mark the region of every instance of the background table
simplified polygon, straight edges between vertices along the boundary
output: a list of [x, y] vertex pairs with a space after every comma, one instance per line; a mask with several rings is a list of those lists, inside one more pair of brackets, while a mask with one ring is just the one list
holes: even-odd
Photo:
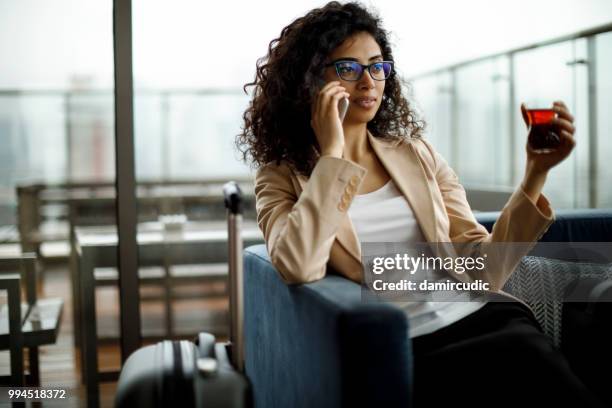
[[[81, 360], [83, 381], [86, 385], [89, 406], [98, 406], [98, 381], [114, 381], [118, 376], [118, 372], [99, 372], [97, 357], [97, 337], [95, 299], [95, 283], [94, 269], [100, 267], [111, 267], [117, 265], [117, 233], [115, 227], [76, 227], [75, 232], [75, 251], [77, 266], [76, 288], [81, 313]], [[167, 231], [161, 223], [147, 223], [139, 224], [137, 238], [139, 254], [139, 266], [194, 264], [201, 264], [227, 262], [227, 228], [225, 222], [213, 222], [195, 223], [187, 222], [181, 231]], [[255, 224], [246, 224], [242, 229], [243, 242], [245, 246], [263, 242], [263, 236]], [[122, 336], [128, 331], [140, 330], [140, 327], [128, 326], [121, 328]], [[127, 298], [136, 302], [139, 294]]]

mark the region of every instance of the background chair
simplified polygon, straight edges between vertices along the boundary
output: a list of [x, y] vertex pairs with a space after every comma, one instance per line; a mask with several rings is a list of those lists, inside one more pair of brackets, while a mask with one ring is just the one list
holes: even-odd
[[[410, 406], [412, 391], [412, 373], [411, 342], [407, 335], [408, 322], [403, 312], [391, 304], [366, 304], [361, 301], [361, 289], [359, 285], [340, 276], [330, 275], [319, 281], [309, 284], [289, 286], [284, 283], [270, 261], [264, 244], [245, 249], [245, 343], [246, 372], [252, 384], [254, 402], [256, 407], [295, 407]], [[556, 220], [540, 241], [546, 242], [579, 242], [612, 241], [612, 211], [600, 210], [558, 211]], [[539, 260], [546, 263], [548, 258], [530, 256], [512, 276], [516, 280]], [[497, 213], [478, 213], [479, 221], [490, 230], [496, 217]], [[533, 295], [538, 299], [538, 291], [533, 289]]]
[[[17, 257], [0, 257], [0, 289], [7, 289], [7, 305], [0, 309], [0, 350], [10, 350], [11, 360], [11, 377], [0, 377], [0, 383], [14, 386], [33, 385], [40, 385], [39, 364], [39, 346], [55, 343], [59, 332], [63, 307], [63, 300], [58, 298], [37, 299], [37, 284], [38, 265], [36, 255], [32, 253], [27, 253]], [[28, 348], [29, 374], [24, 376], [23, 353], [23, 348]], [[22, 286], [25, 293], [25, 302], [21, 303], [21, 296]]]

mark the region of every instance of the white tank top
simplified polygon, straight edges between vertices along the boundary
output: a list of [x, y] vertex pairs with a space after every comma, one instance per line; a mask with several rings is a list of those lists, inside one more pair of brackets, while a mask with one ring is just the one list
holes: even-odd
[[[360, 243], [375, 242], [403, 243], [412, 244], [427, 242], [408, 202], [395, 185], [394, 181], [390, 180], [383, 187], [372, 192], [355, 196], [349, 209], [348, 213], [359, 239]], [[445, 301], [437, 302], [431, 301], [393, 302], [406, 313], [409, 319], [409, 334], [411, 338], [430, 333], [449, 325], [478, 310], [487, 303], [483, 300], [458, 301], [465, 298], [465, 293], [456, 292], [457, 301]], [[450, 275], [439, 271], [437, 278], [442, 279], [448, 279]], [[448, 291], [444, 298], [448, 300]]]

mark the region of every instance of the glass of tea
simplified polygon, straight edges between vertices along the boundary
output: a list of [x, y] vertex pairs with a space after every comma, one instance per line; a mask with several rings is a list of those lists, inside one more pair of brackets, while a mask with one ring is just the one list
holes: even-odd
[[560, 137], [553, 125], [552, 121], [557, 117], [556, 112], [552, 109], [553, 103], [539, 100], [526, 101], [525, 106], [527, 111], [528, 131], [528, 142], [531, 148], [537, 152], [545, 153], [556, 149], [560, 144]]

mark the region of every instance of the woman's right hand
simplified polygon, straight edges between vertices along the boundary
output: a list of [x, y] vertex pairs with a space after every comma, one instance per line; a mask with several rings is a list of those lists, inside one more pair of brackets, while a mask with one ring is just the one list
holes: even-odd
[[342, 157], [344, 146], [344, 134], [342, 124], [339, 117], [338, 106], [340, 99], [351, 96], [344, 87], [341, 86], [339, 81], [333, 81], [326, 84], [319, 92], [314, 99], [311, 114], [311, 124], [320, 147], [321, 155], [330, 155], [338, 158]]

